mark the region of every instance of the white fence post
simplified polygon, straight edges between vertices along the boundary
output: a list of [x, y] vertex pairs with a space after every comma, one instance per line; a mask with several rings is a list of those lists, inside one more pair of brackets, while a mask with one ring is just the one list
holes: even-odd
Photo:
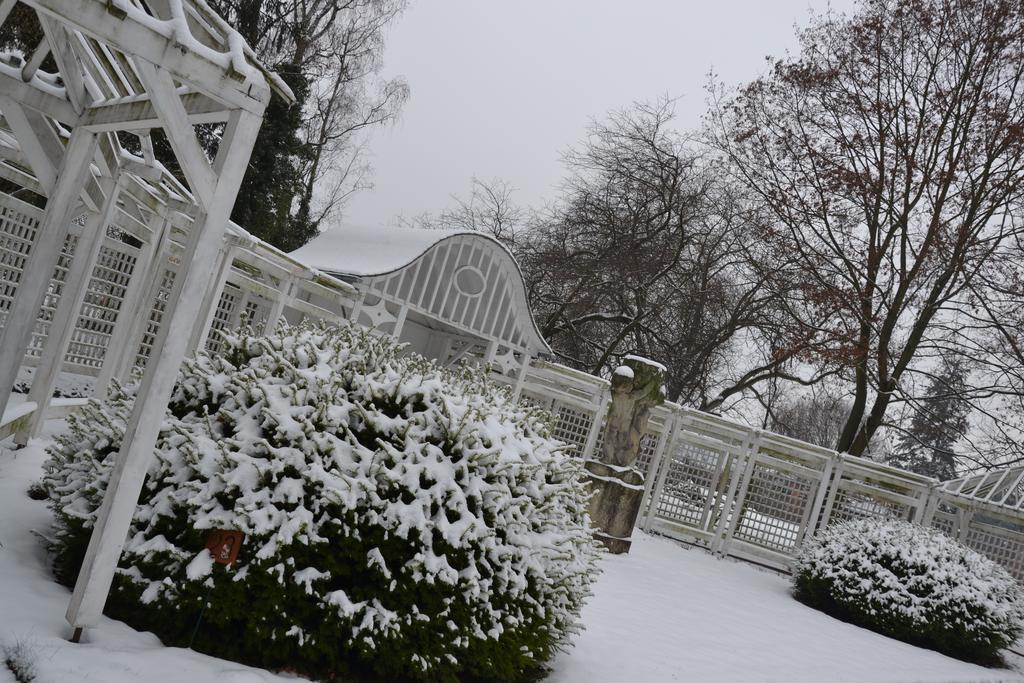
[[197, 324], [194, 328], [189, 344], [189, 354], [193, 354], [202, 350], [207, 342], [220, 299], [229, 275], [236, 250], [231, 244], [223, 243], [218, 251], [218, 261], [216, 269], [207, 286], [197, 316]]
[[650, 531], [664, 487], [668, 472], [671, 467], [674, 444], [678, 431], [682, 429], [689, 417], [679, 415], [674, 409], [663, 427], [662, 438], [649, 465], [645, 485], [644, 500], [641, 504], [641, 511], [644, 515], [642, 528], [646, 531]]
[[[170, 258], [172, 250], [171, 235], [174, 230], [169, 218], [165, 223], [149, 269], [144, 273], [145, 281], [140, 305], [134, 310], [127, 330], [128, 335], [125, 339], [125, 352], [123, 356], [111, 358], [115, 363], [112, 367], [114, 378], [123, 383], [131, 376], [148, 330], [166, 274], [170, 269]], [[168, 312], [165, 305], [164, 316]]]
[[583, 447], [581, 454], [581, 459], [600, 459], [599, 455], [595, 458], [594, 449], [604, 427], [606, 415], [611, 396], [610, 387], [602, 387], [601, 396], [597, 404]]
[[711, 544], [711, 551], [722, 556], [727, 554], [736, 528], [741, 521], [742, 509], [751, 477], [755, 468], [762, 430], [751, 430], [740, 453], [737, 454], [735, 460], [737, 467], [731, 478], [729, 490], [723, 502], [719, 520]]
[[833, 468], [832, 475], [832, 480], [828, 487], [828, 491], [822, 512], [820, 513], [818, 521], [813, 533], [818, 533], [827, 527], [830, 522], [835, 502], [842, 480], [845, 467], [845, 459], [842, 453], [836, 455], [836, 463]]
[[796, 544], [797, 548], [810, 536], [816, 533], [818, 523], [821, 517], [826, 498], [831, 485], [831, 480], [835, 464], [835, 457], [827, 460], [821, 474], [812, 504], [798, 534]]

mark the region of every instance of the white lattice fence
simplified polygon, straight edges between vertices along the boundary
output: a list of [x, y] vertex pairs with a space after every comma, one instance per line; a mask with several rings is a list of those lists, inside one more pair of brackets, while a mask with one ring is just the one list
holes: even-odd
[[[998, 521], [958, 507], [947, 500], [935, 505], [936, 482], [925, 477], [833, 451], [670, 404], [653, 412], [649, 432], [643, 439], [637, 466], [647, 477], [647, 496], [639, 521], [645, 528], [702, 545], [714, 551], [786, 569], [804, 540], [831, 523], [861, 518], [893, 518], [929, 523], [1006, 566], [1019, 579], [1024, 581], [1024, 525], [1020, 520]], [[581, 457], [597, 457], [601, 447], [603, 422], [595, 427], [593, 419], [605, 409], [607, 382], [556, 366], [541, 364], [527, 372], [521, 398], [551, 411], [555, 418], [554, 437], [576, 446]], [[936, 508], [925, 522], [930, 500]]]
[[13, 198], [5, 194], [0, 194], [0, 326], [4, 322], [12, 304], [25, 262], [31, 249], [42, 214], [42, 210]]
[[109, 238], [99, 251], [65, 359], [65, 363], [92, 373], [98, 372], [103, 363], [114, 327], [121, 312], [124, 297], [138, 258], [138, 249], [118, 240]]
[[165, 314], [168, 301], [173, 287], [176, 274], [176, 270], [171, 264], [165, 264], [157, 293], [152, 302], [152, 308], [143, 334], [134, 365], [139, 368], [144, 367], [150, 355]]
[[205, 346], [210, 353], [219, 353], [223, 347], [220, 331], [233, 328], [237, 310], [242, 301], [243, 293], [241, 289], [232, 283], [226, 283], [222, 291], [213, 315]]

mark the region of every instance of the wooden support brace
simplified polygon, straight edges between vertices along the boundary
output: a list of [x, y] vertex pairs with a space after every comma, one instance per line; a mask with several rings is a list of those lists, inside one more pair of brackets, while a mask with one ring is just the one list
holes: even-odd
[[[187, 179], [191, 191], [205, 210], [209, 211], [213, 197], [213, 188], [217, 186], [217, 176], [210, 165], [190, 123], [184, 106], [177, 92], [172, 78], [169, 73], [143, 60], [137, 60], [135, 64], [140, 77], [149, 92], [152, 103], [164, 123], [164, 131]], [[229, 153], [235, 126], [230, 119], [221, 144], [225, 154]], [[241, 112], [231, 114], [236, 119], [241, 116]], [[239, 172], [244, 174], [244, 168]]]
[[197, 323], [192, 331], [188, 354], [194, 354], [203, 349], [208, 339], [218, 304], [229, 275], [236, 250], [227, 244], [222, 244], [218, 254], [218, 262], [216, 270], [210, 279], [197, 315]]

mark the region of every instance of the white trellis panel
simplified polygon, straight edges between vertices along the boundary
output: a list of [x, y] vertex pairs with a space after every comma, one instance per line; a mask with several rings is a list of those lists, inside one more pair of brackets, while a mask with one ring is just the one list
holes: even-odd
[[141, 368], [145, 367], [166, 312], [167, 304], [176, 276], [176, 269], [170, 266], [165, 266], [162, 274], [158, 292], [152, 304], [152, 308], [136, 357], [135, 366]]
[[21, 277], [23, 267], [33, 243], [42, 214], [42, 210], [13, 198], [5, 194], [0, 194], [0, 325], [2, 325], [10, 308]]
[[222, 349], [223, 344], [219, 333], [223, 330], [231, 328], [235, 315], [236, 309], [241, 301], [243, 293], [240, 288], [231, 283], [226, 283], [220, 295], [213, 317], [205, 344], [206, 350], [212, 353], [219, 353]]
[[110, 238], [100, 249], [68, 349], [65, 359], [66, 364], [92, 374], [98, 372], [103, 363], [113, 330], [122, 309], [122, 304], [129, 281], [133, 275], [138, 255], [137, 248]]

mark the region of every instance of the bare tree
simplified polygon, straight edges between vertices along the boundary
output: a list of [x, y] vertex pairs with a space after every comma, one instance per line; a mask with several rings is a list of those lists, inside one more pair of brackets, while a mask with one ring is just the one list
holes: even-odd
[[499, 179], [484, 181], [474, 177], [471, 182], [471, 190], [468, 196], [452, 195], [453, 205], [437, 214], [427, 212], [410, 219], [400, 217], [398, 224], [408, 227], [431, 229], [466, 230], [486, 233], [492, 235], [508, 247], [514, 250], [518, 237], [528, 230], [534, 218], [532, 213], [516, 204], [513, 197], [515, 188], [506, 181]]
[[750, 208], [739, 188], [720, 181], [721, 173], [692, 150], [686, 139], [672, 128], [673, 101], [665, 99], [612, 114], [606, 122], [593, 124], [585, 141], [564, 157], [570, 172], [560, 199], [530, 222], [530, 230], [513, 244], [526, 276], [530, 299], [542, 332], [563, 361], [592, 373], [608, 372], [625, 354], [635, 353], [658, 359], [667, 365], [670, 397], [713, 410], [721, 409], [746, 386], [784, 370], [794, 351], [782, 347], [776, 293], [763, 285], [769, 273], [759, 264], [764, 254], [747, 229]]
[[848, 384], [852, 399], [836, 447], [862, 454], [894, 404], [908, 400], [914, 373], [927, 372], [960, 312], [975, 306], [993, 255], [1017, 238], [1020, 227], [1012, 212], [1024, 189], [1024, 7], [1012, 0], [864, 0], [851, 18], [826, 13], [800, 34], [800, 55], [774, 62], [769, 73], [729, 97], [715, 96], [710, 139], [727, 157], [732, 175], [763, 202], [766, 220], [757, 226], [759, 239], [792, 256], [767, 283], [789, 293], [784, 304], [799, 333], [802, 361], [838, 371]]

